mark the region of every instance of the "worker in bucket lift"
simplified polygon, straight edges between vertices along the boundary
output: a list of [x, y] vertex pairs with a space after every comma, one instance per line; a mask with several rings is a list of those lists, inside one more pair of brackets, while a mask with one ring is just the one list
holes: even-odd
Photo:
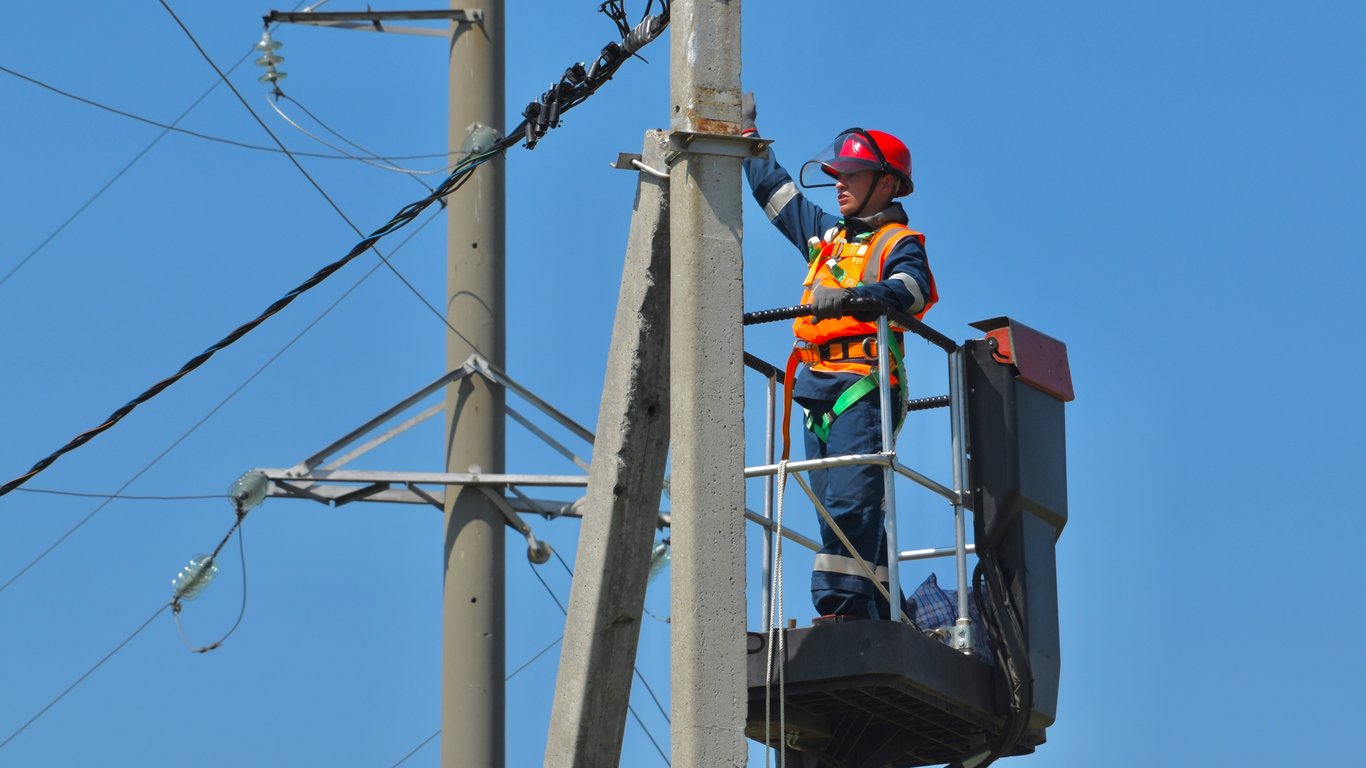
[[[754, 196], [771, 221], [805, 258], [804, 303], [814, 312], [793, 322], [797, 340], [788, 368], [789, 395], [806, 410], [805, 448], [808, 459], [881, 452], [881, 413], [877, 381], [876, 316], [846, 314], [850, 298], [874, 298], [919, 318], [938, 300], [921, 233], [909, 229], [905, 209], [893, 199], [912, 193], [911, 156], [905, 144], [886, 132], [853, 128], [839, 133], [830, 147], [803, 165], [799, 177], [802, 187], [835, 187], [839, 215], [828, 213], [807, 199], [770, 150], [766, 156], [745, 159], [744, 170]], [[810, 472], [811, 488], [861, 557], [885, 585], [887, 577], [883, 472], [878, 465], [862, 464]], [[822, 546], [815, 559], [811, 586], [818, 625], [851, 620], [891, 618], [887, 602], [824, 520], [820, 519]], [[897, 332], [888, 354], [894, 368], [892, 400], [897, 423], [904, 414], [905, 377], [901, 363], [901, 334]], [[757, 136], [754, 94], [743, 94], [742, 133]], [[791, 380], [798, 363], [806, 365], [794, 385]]]

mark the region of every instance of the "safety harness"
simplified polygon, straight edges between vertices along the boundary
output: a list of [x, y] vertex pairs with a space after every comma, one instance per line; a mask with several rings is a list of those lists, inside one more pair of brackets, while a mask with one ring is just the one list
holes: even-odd
[[[783, 444], [782, 457], [785, 461], [790, 455], [790, 427], [792, 403], [792, 391], [798, 365], [849, 359], [847, 352], [857, 349], [859, 356], [877, 362], [876, 337], [864, 337], [832, 341], [826, 344], [809, 346], [798, 343], [790, 354], [785, 371], [783, 415]], [[825, 412], [818, 418], [807, 412], [805, 425], [823, 442], [827, 441], [830, 428], [834, 421], [855, 403], [878, 387], [880, 382], [877, 367], [872, 367], [869, 372], [854, 382], [840, 394], [829, 411]], [[889, 334], [889, 355], [893, 362], [895, 380], [902, 383], [895, 419], [898, 430], [908, 397], [902, 346], [894, 335]], [[833, 349], [842, 352], [840, 356], [826, 357]]]
[[[799, 336], [785, 368], [782, 459], [789, 459], [792, 392], [798, 364], [853, 363], [866, 368], [867, 372], [849, 386], [836, 400], [830, 410], [816, 417], [808, 412], [805, 425], [823, 442], [827, 441], [830, 428], [834, 421], [851, 406], [879, 386], [879, 376], [876, 364], [878, 356], [876, 336], [866, 334], [838, 337], [817, 343], [804, 340], [813, 324], [807, 319], [798, 319], [793, 329]], [[923, 237], [903, 225], [894, 225], [855, 236], [852, 243], [845, 243], [843, 227], [827, 233], [827, 241], [814, 238], [808, 248], [809, 271], [803, 283], [807, 288], [806, 302], [823, 268], [836, 284], [843, 287], [859, 287], [870, 274], [876, 279], [883, 265], [885, 253], [905, 236]], [[893, 362], [894, 379], [902, 383], [896, 418], [898, 428], [908, 395], [902, 347], [895, 335], [889, 334], [889, 355]], [[866, 322], [842, 324], [851, 329], [867, 329]], [[852, 269], [846, 270], [841, 264], [844, 260]]]

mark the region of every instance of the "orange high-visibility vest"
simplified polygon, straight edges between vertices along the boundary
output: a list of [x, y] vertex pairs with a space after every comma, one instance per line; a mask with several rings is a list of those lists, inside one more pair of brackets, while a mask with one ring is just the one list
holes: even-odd
[[[925, 239], [924, 235], [901, 224], [886, 224], [862, 242], [846, 242], [846, 231], [840, 228], [833, 238], [820, 244], [818, 252], [811, 258], [808, 273], [804, 281], [803, 304], [810, 304], [813, 288], [818, 284], [842, 289], [879, 282], [888, 255], [904, 237], [915, 237], [923, 247]], [[795, 319], [793, 329], [799, 341], [813, 346], [848, 337], [865, 337], [877, 334], [877, 321], [863, 321], [850, 316], [829, 319], [816, 322], [810, 315]], [[809, 364], [812, 370], [868, 375], [872, 367], [869, 362], [840, 361], [815, 361]], [[927, 270], [929, 294], [925, 299], [925, 306], [914, 315], [918, 320], [937, 302], [938, 296], [933, 277]], [[895, 323], [890, 326], [895, 331], [906, 330]]]

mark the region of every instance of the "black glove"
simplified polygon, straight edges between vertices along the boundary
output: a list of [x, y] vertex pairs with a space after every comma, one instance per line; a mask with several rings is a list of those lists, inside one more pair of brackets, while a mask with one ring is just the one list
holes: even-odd
[[[881, 310], [875, 307], [879, 306], [874, 302], [870, 301], [851, 301], [850, 305], [859, 304], [873, 304], [875, 309], [864, 309], [860, 311], [855, 310], [851, 305], [848, 310], [851, 317], [858, 321], [871, 323], [876, 322], [881, 314]], [[851, 298], [856, 300], [861, 297], [854, 295], [851, 288]]]
[[757, 109], [753, 92], [743, 92], [742, 97], [741, 126], [743, 135], [753, 132], [757, 133], [756, 125]]
[[819, 321], [845, 316], [845, 303], [852, 295], [851, 289], [818, 285], [812, 293], [810, 305], [812, 307], [814, 320]]

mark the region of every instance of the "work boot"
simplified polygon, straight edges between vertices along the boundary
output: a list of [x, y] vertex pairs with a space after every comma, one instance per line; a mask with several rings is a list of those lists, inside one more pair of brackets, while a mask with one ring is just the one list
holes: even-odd
[[831, 614], [818, 617], [812, 620], [812, 625], [815, 626], [868, 620], [868, 617], [860, 615], [842, 614]]

